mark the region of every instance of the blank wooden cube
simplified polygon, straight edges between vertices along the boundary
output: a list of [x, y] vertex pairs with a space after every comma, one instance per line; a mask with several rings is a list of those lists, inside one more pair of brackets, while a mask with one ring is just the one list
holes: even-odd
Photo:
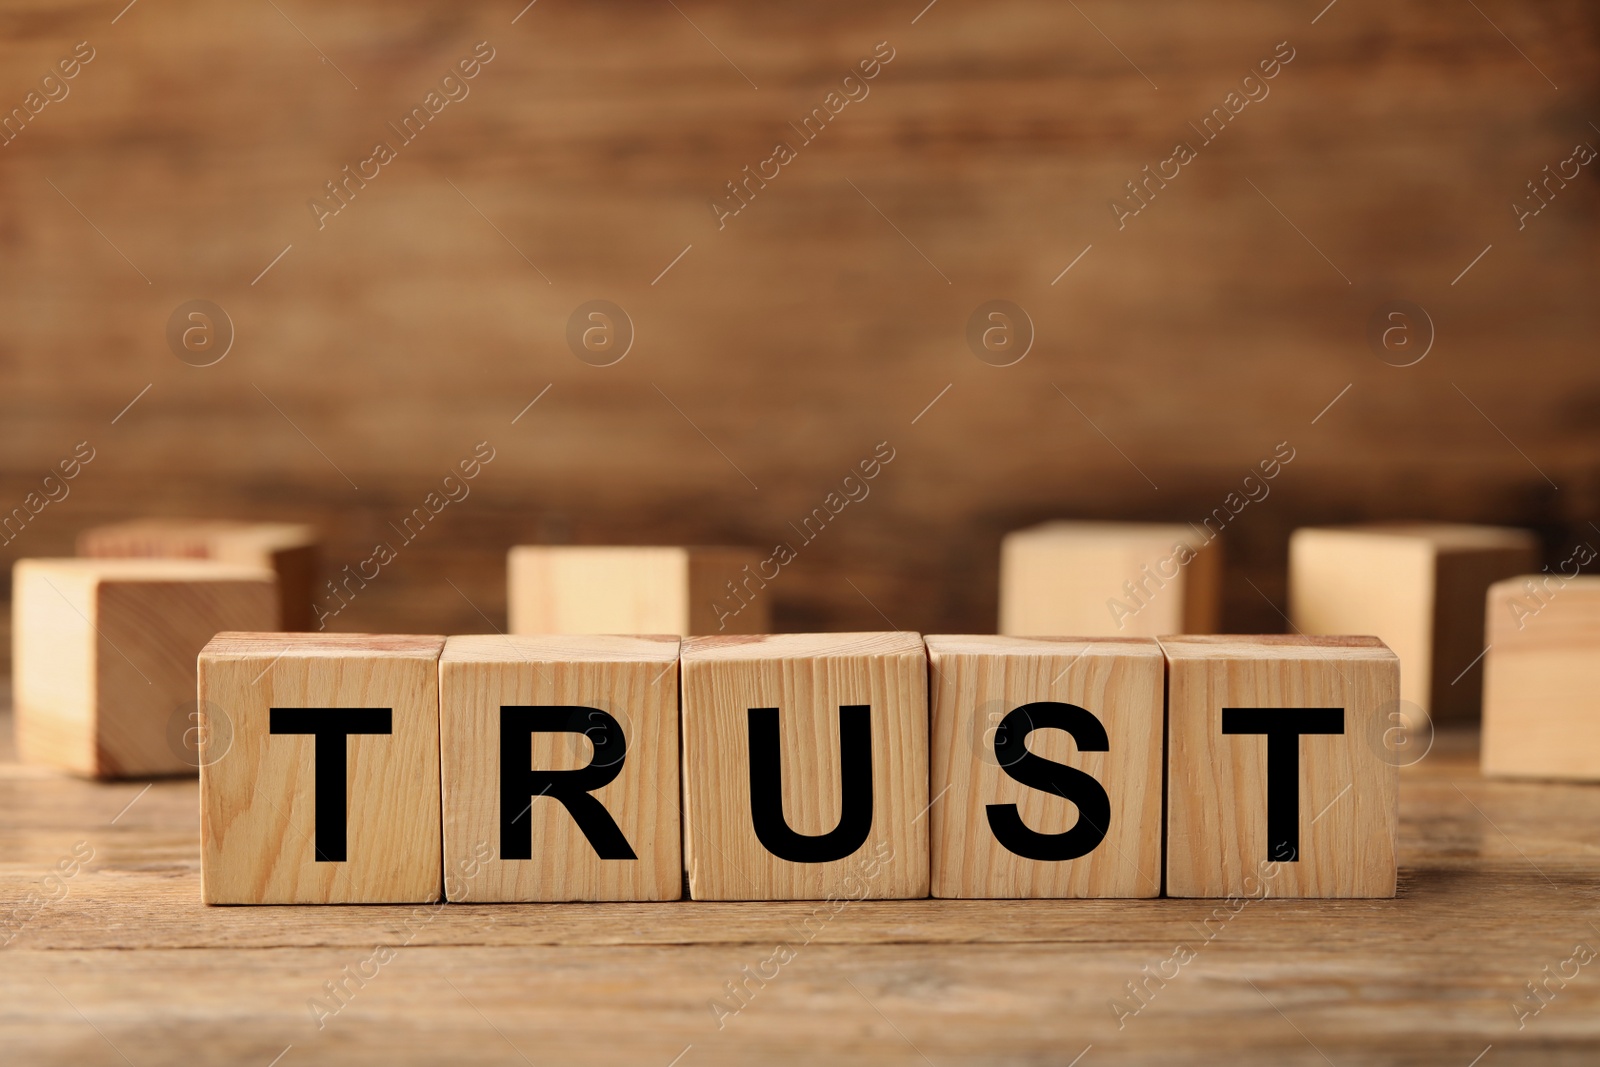
[[1492, 582], [1535, 569], [1540, 546], [1532, 532], [1483, 526], [1432, 524], [1372, 524], [1295, 530], [1290, 541], [1290, 615], [1295, 629], [1306, 634], [1370, 634], [1378, 636], [1399, 656], [1404, 668], [1401, 696], [1439, 721], [1473, 719], [1479, 712], [1482, 690], [1480, 659], [1484, 651], [1483, 608], [1485, 593]]
[[741, 548], [590, 546], [516, 546], [508, 555], [508, 629], [515, 634], [565, 634], [648, 633], [691, 635], [762, 633], [769, 629], [770, 594], [762, 590], [778, 569], [758, 551]]
[[489, 635], [449, 637], [439, 664], [445, 871], [448, 899], [474, 901], [599, 901], [681, 899], [678, 661], [678, 637]]
[[1395, 895], [1398, 769], [1382, 743], [1398, 700], [1400, 667], [1397, 657], [1377, 638], [1321, 636], [1185, 636], [1160, 639], [1168, 660], [1168, 750], [1167, 893], [1175, 897], [1391, 897]]
[[931, 811], [933, 897], [1154, 897], [1160, 894], [1162, 773], [1165, 660], [1157, 641], [1149, 639], [928, 636], [926, 642], [932, 668]]
[[202, 561], [33, 559], [16, 563], [13, 581], [13, 666], [17, 742], [21, 759], [100, 778], [133, 777], [194, 773], [196, 756], [184, 743], [195, 711], [196, 655], [218, 630], [275, 625], [277, 594], [273, 573], [261, 568]]
[[1190, 525], [1059, 521], [1012, 532], [1001, 543], [999, 633], [1016, 636], [1064, 635], [1150, 637], [1171, 633], [1211, 633], [1218, 627], [1222, 563], [1221, 546]]
[[320, 552], [319, 538], [312, 527], [299, 524], [175, 518], [138, 519], [92, 528], [78, 535], [77, 554], [86, 557], [119, 558], [136, 557], [212, 559], [217, 561], [271, 568], [278, 577], [280, 620], [264, 628], [306, 632], [314, 628], [313, 605]]
[[1546, 573], [1497, 582], [1487, 594], [1487, 631], [1490, 644], [1486, 660], [1481, 761], [1485, 775], [1530, 778], [1600, 780], [1600, 577], [1555, 578]]
[[418, 903], [439, 900], [442, 879], [438, 661], [445, 641], [441, 636], [275, 633], [220, 633], [207, 644], [199, 658], [199, 697], [213, 719], [201, 745], [202, 897], [209, 904]]
[[924, 898], [929, 889], [927, 660], [920, 636], [910, 633], [834, 634], [688, 638], [681, 659], [683, 704], [684, 851], [692, 898], [712, 900]]

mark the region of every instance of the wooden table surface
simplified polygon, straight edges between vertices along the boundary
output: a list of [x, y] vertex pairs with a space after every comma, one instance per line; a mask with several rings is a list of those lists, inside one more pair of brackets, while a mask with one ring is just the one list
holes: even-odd
[[[195, 782], [93, 784], [15, 763], [8, 711], [0, 721], [0, 941], [0, 1045], [4, 1063], [157, 1065], [466, 1062], [504, 1065], [617, 1061], [651, 1066], [822, 1061], [833, 1063], [1180, 1064], [1594, 1063], [1600, 1055], [1600, 959], [1581, 965], [1600, 944], [1600, 787], [1491, 783], [1478, 777], [1474, 734], [1442, 734], [1426, 759], [1402, 772], [1400, 897], [1374, 901], [1259, 901], [1206, 926], [1216, 901], [880, 902], [849, 904], [806, 945], [798, 923], [813, 907], [796, 903], [204, 908], [200, 903]], [[721, 1025], [710, 1005], [745, 968], [758, 969], [785, 942], [795, 957]], [[1182, 947], [1194, 956], [1135, 1013], [1119, 1018], [1108, 1002]], [[348, 968], [372, 974], [320, 1028], [308, 1003]], [[1528, 981], [1574, 969], [1518, 1027]], [[73, 877], [47, 881], [48, 871], [77, 851], [94, 854]]]

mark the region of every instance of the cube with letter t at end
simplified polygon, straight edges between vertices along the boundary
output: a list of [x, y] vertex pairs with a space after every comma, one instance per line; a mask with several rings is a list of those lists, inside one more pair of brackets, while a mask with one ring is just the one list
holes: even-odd
[[451, 901], [675, 900], [682, 896], [679, 796], [678, 636], [486, 635], [449, 637], [440, 664], [445, 886]]
[[195, 701], [196, 655], [218, 630], [276, 626], [278, 588], [271, 572], [263, 568], [194, 560], [96, 559], [28, 559], [15, 564], [13, 587], [13, 659], [17, 741], [22, 759], [100, 778], [193, 774], [198, 760], [191, 742], [198, 718]]
[[1373, 636], [1169, 636], [1160, 639], [1168, 661], [1168, 748], [1167, 893], [1175, 897], [1390, 897], [1395, 896], [1398, 765], [1384, 738], [1398, 720], [1400, 669], [1396, 655]]
[[220, 633], [199, 654], [199, 698], [208, 718], [200, 750], [202, 897], [209, 904], [368, 903], [425, 903], [440, 899], [441, 850], [438, 662], [445, 640], [439, 636], [298, 633]]
[[932, 894], [937, 897], [1154, 897], [1160, 895], [1162, 769], [1165, 659], [1155, 639], [931, 636], [926, 639], [931, 668]]
[[842, 633], [688, 638], [682, 647], [682, 693], [685, 860], [693, 899], [744, 900], [911, 898], [927, 896], [929, 886], [927, 660], [921, 637], [912, 633]]

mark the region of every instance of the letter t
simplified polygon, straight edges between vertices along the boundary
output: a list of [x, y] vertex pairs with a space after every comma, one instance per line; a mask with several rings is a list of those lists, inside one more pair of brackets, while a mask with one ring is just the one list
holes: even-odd
[[1303, 734], [1344, 734], [1344, 708], [1223, 708], [1222, 733], [1226, 735], [1265, 735], [1267, 739], [1267, 804], [1268, 860], [1274, 862], [1298, 862], [1300, 813], [1299, 794], [1300, 739]]
[[392, 734], [392, 708], [270, 708], [269, 733], [275, 735], [313, 735], [315, 833], [314, 838], [315, 860], [319, 862], [343, 862], [347, 860], [347, 737], [352, 734]]

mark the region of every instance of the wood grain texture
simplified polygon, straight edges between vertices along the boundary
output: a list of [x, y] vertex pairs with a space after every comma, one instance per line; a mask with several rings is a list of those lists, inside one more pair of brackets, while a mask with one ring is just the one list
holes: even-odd
[[1001, 544], [999, 633], [1020, 636], [1064, 635], [1150, 637], [1172, 633], [1212, 633], [1218, 627], [1223, 560], [1221, 543], [1186, 525], [1146, 523], [1108, 523], [1056, 521], [1009, 533]]
[[[1168, 762], [1166, 887], [1174, 897], [1390, 897], [1396, 892], [1397, 765], [1384, 740], [1397, 715], [1400, 665], [1394, 654], [1376, 638], [1301, 636], [1233, 637], [1165, 637], [1160, 642], [1168, 658]], [[1303, 735], [1297, 743], [1298, 846], [1293, 859], [1268, 837], [1269, 780], [1268, 737], [1224, 733], [1226, 708], [1285, 709], [1281, 718], [1295, 722], [1298, 709], [1340, 709], [1340, 732]]]
[[[1155, 640], [930, 636], [926, 638], [931, 672], [931, 796], [932, 893], [936, 897], [1156, 897], [1161, 889], [1165, 660]], [[1037, 861], [1013, 853], [996, 840], [985, 811], [990, 804], [1015, 804], [1023, 825], [1040, 834], [1064, 834], [1087, 816], [1076, 803], [1020, 783], [1006, 773], [996, 749], [1000, 728], [1014, 708], [1037, 701], [1063, 702], [1088, 710], [1105, 729], [1108, 751], [1081, 751], [1075, 739], [1060, 729], [1039, 729], [1027, 737], [1028, 752], [1091, 775], [1111, 802], [1103, 841], [1086, 855], [1066, 861]]]
[[[267, 1064], [291, 1045], [283, 1063], [428, 1064], [470, 1056], [489, 1065], [532, 1062], [721, 1064], [831, 1062], [855, 1065], [1065, 1063], [1092, 1043], [1085, 1063], [1251, 1066], [1340, 1063], [1466, 1064], [1493, 1044], [1483, 1063], [1584, 1067], [1600, 1049], [1600, 988], [1585, 969], [1520, 1028], [1513, 1006], [1534, 1007], [1525, 985], [1566, 959], [1577, 941], [1595, 945], [1593, 887], [1600, 871], [1591, 828], [1600, 820], [1600, 792], [1588, 785], [1487, 781], [1478, 776], [1476, 735], [1447, 729], [1422, 762], [1401, 769], [1400, 890], [1395, 900], [1258, 900], [1216, 929], [1217, 900], [862, 901], [846, 907], [802, 945], [795, 933], [816, 902], [370, 906], [210, 908], [200, 902], [199, 810], [194, 780], [103, 785], [15, 763], [5, 709], [0, 708], [0, 1037], [13, 1060], [50, 1067], [131, 1061], [143, 1067], [183, 1067], [201, 1060]], [[709, 1006], [782, 943], [794, 944], [799, 954], [735, 1016], [718, 1019]], [[1109, 1003], [1184, 944], [1198, 953], [1136, 1016], [1119, 1021]], [[371, 958], [377, 945], [395, 953], [320, 1029], [308, 1002]], [[62, 860], [93, 851], [75, 876], [50, 878]]]
[[1487, 593], [1486, 626], [1489, 644], [1485, 669], [1482, 766], [1484, 775], [1600, 781], [1600, 576], [1580, 576], [1553, 580], [1549, 574], [1538, 574], [1496, 583]]
[[[676, 900], [682, 895], [679, 756], [678, 637], [488, 635], [448, 637], [440, 663], [440, 710], [446, 891], [451, 901]], [[637, 858], [602, 859], [565, 804], [545, 795], [522, 798], [528, 809], [515, 820], [531, 834], [532, 858], [511, 860], [503, 857], [501, 789], [501, 708], [507, 705], [576, 708], [565, 731], [532, 734], [527, 768], [570, 772], [594, 765], [619, 768], [611, 782], [587, 792], [602, 806]]]
[[[1570, 183], [1522, 230], [1509, 205], [1586, 137], [1600, 68], [1600, 12], [1583, 0], [1469, 5], [1430, 4], [1305, 6], [1258, 0], [1060, 5], [1028, 0], [925, 6], [826, 2], [779, 8], [696, 0], [682, 9], [641, 0], [503, 7], [420, 0], [240, 7], [185, 0], [115, 9], [17, 0], [0, 7], [7, 109], [80, 39], [100, 53], [0, 156], [0, 191], [17, 209], [0, 230], [1, 506], [9, 510], [86, 437], [99, 454], [8, 550], [66, 556], [79, 529], [136, 515], [218, 514], [313, 523], [326, 532], [329, 574], [359, 563], [486, 436], [499, 456], [332, 624], [340, 630], [463, 633], [505, 624], [504, 550], [523, 543], [774, 545], [885, 438], [899, 456], [770, 587], [776, 630], [988, 631], [996, 617], [998, 544], [1007, 531], [1053, 517], [1200, 523], [1286, 437], [1299, 456], [1229, 528], [1223, 628], [1240, 633], [1281, 630], [1286, 533], [1296, 526], [1399, 516], [1534, 526], [1558, 561], [1600, 508], [1600, 372], [1591, 341], [1600, 331], [1600, 202], [1588, 177]], [[498, 58], [321, 231], [305, 204], [482, 39]], [[814, 143], [723, 230], [706, 207], [884, 39], [898, 55]], [[1122, 230], [1107, 208], [1283, 39], [1299, 54], [1236, 121]], [[215, 367], [186, 366], [166, 347], [165, 324], [180, 302], [215, 299], [234, 320], [236, 345]], [[1440, 341], [1415, 367], [1385, 366], [1363, 343], [1369, 317], [1396, 296], [1424, 305]], [[979, 303], [1000, 297], [1027, 309], [1038, 335], [1026, 359], [1001, 369], [972, 358], [964, 328]], [[567, 318], [595, 296], [625, 307], [639, 337], [627, 359], [597, 369], [567, 349]]]
[[1468, 525], [1380, 523], [1360, 526], [1297, 529], [1290, 541], [1290, 619], [1297, 632], [1312, 634], [1373, 634], [1383, 639], [1400, 658], [1403, 667], [1401, 696], [1430, 716], [1444, 720], [1479, 718], [1483, 683], [1481, 660], [1485, 644], [1481, 619], [1484, 596], [1492, 582], [1534, 569], [1539, 544], [1532, 531]]
[[272, 569], [278, 580], [280, 619], [267, 629], [295, 631], [312, 630], [314, 621], [313, 605], [321, 551], [319, 536], [313, 526], [291, 523], [258, 523], [211, 519], [146, 519], [130, 520], [84, 530], [77, 538], [77, 555], [88, 557], [140, 557], [209, 559]]
[[[683, 642], [682, 675], [684, 857], [691, 895], [697, 900], [826, 899], [835, 903], [848, 899], [924, 897], [929, 891], [927, 659], [918, 634], [874, 633], [689, 638]], [[794, 833], [813, 836], [831, 833], [845, 817], [841, 779], [841, 706], [867, 705], [870, 717], [871, 820], [863, 841], [844, 857], [824, 862], [790, 862], [770, 852], [757, 837], [753, 815], [750, 709], [777, 709], [782, 816]]]
[[756, 571], [764, 557], [753, 550], [733, 548], [597, 546], [593, 547], [523, 545], [510, 549], [507, 564], [508, 630], [514, 634], [596, 634], [663, 633], [673, 634], [760, 633], [769, 630], [769, 600], [759, 592], [766, 584]]
[[277, 616], [277, 586], [272, 572], [260, 567], [198, 561], [37, 559], [16, 564], [13, 597], [18, 745], [25, 759], [96, 777], [109, 778], [194, 773], [197, 758], [183, 738], [195, 709], [196, 655], [218, 630], [274, 624]]
[[[200, 748], [201, 829], [204, 901], [209, 904], [422, 903], [441, 899], [441, 847], [438, 659], [446, 639], [437, 636], [274, 633], [223, 633], [213, 638], [199, 656], [199, 700], [209, 719]], [[335, 719], [341, 709], [388, 709], [389, 732], [351, 733], [345, 740], [345, 860], [318, 860], [317, 812], [319, 736], [269, 732], [274, 709], [327, 709], [326, 718]]]

